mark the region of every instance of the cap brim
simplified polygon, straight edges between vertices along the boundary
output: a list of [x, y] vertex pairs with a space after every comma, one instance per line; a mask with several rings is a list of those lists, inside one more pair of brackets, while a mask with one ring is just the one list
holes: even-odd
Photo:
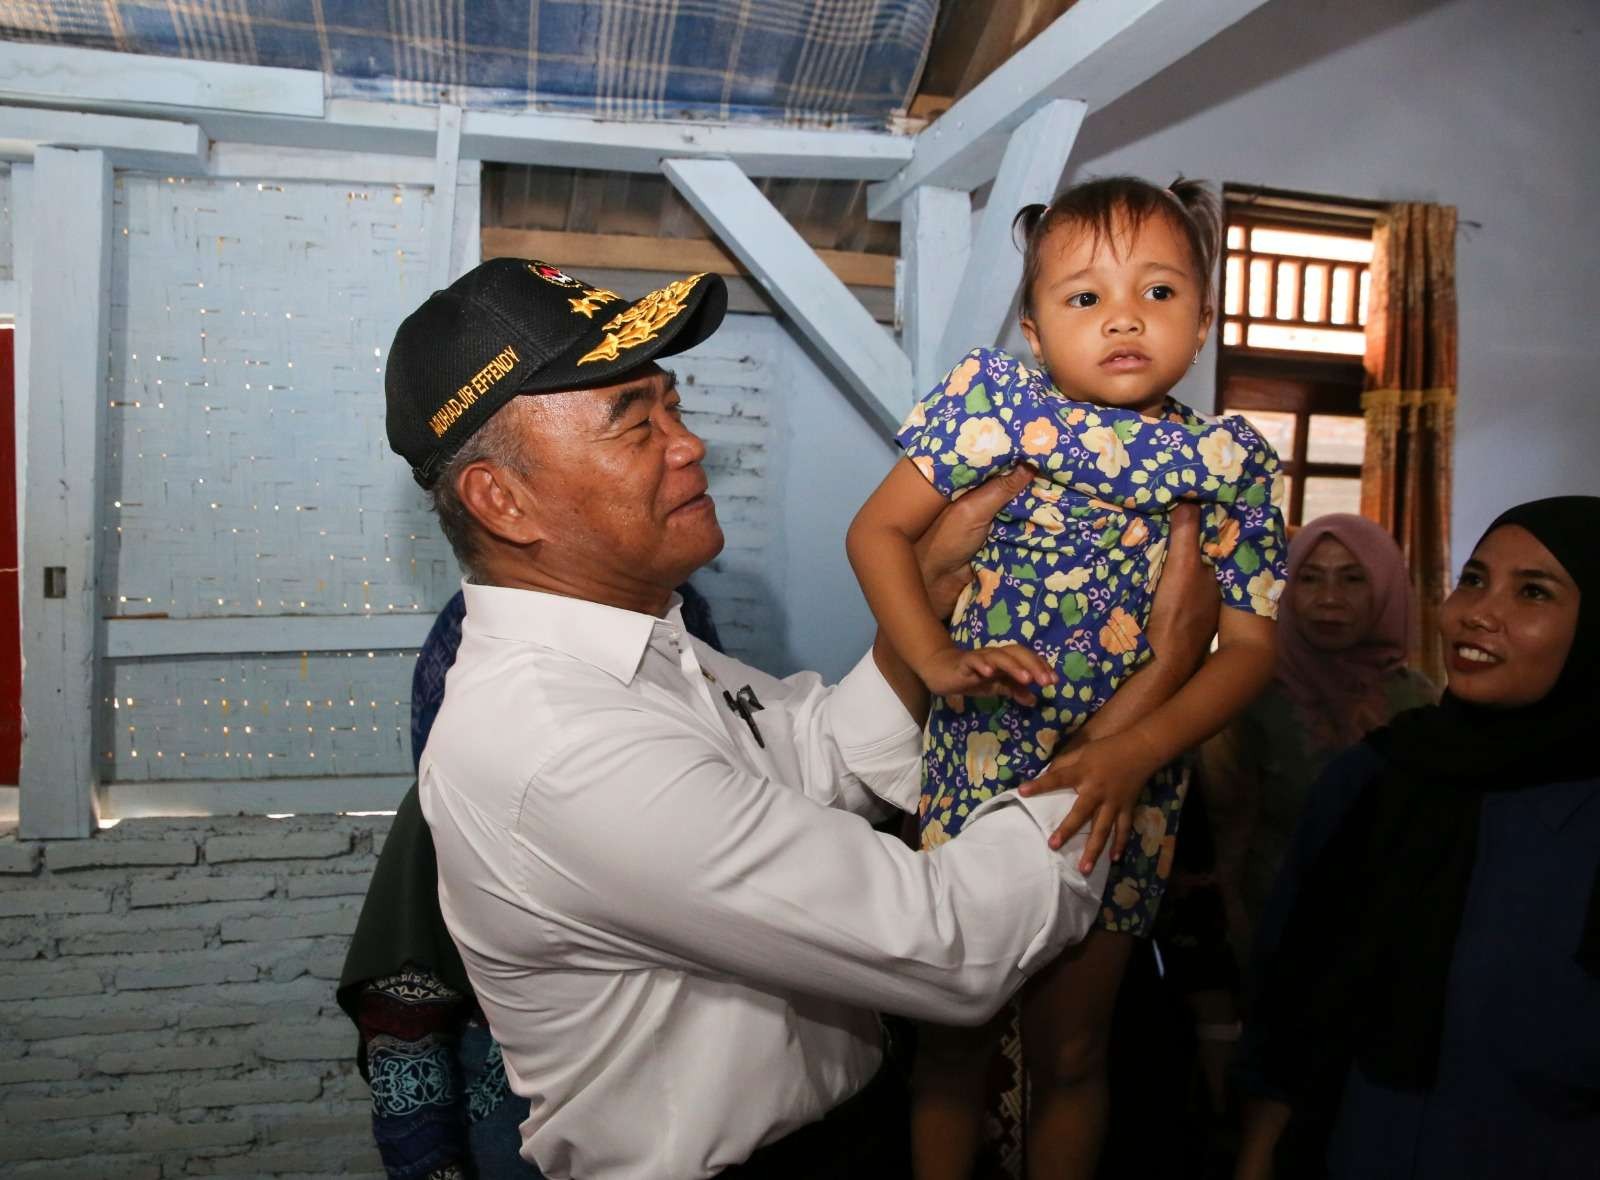
[[596, 316], [596, 328], [543, 366], [519, 388], [521, 392], [547, 392], [603, 386], [658, 357], [678, 354], [705, 340], [720, 326], [727, 309], [727, 291], [723, 277], [708, 273], [688, 277], [651, 292], [615, 312], [609, 306]]

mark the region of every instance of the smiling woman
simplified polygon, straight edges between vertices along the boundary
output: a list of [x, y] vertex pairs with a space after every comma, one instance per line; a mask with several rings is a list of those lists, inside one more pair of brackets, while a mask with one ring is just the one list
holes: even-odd
[[1456, 591], [1447, 599], [1441, 617], [1441, 631], [1447, 645], [1451, 696], [1474, 705], [1505, 709], [1534, 704], [1549, 696], [1563, 673], [1578, 625], [1580, 591], [1572, 576], [1535, 534], [1519, 524], [1505, 524], [1486, 535], [1466, 564]]
[[[1261, 986], [1246, 1047], [1253, 1106], [1239, 1174], [1271, 1176], [1273, 1150], [1291, 1113], [1322, 1112], [1333, 1126], [1326, 1164], [1332, 1177], [1589, 1177], [1600, 1144], [1600, 820], [1600, 756], [1590, 736], [1600, 697], [1600, 613], [1583, 602], [1600, 584], [1600, 551], [1592, 532], [1600, 497], [1563, 497], [1522, 505], [1500, 516], [1480, 540], [1443, 612], [1440, 631], [1452, 657], [1447, 695], [1438, 706], [1410, 711], [1338, 760], [1320, 782], [1261, 928]], [[1302, 1153], [1291, 1175], [1319, 1164]]]

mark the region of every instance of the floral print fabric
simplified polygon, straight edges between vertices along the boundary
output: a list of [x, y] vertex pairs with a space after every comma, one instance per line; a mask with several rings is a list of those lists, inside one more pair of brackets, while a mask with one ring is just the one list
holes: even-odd
[[[996, 517], [989, 539], [973, 560], [974, 577], [949, 624], [953, 640], [966, 649], [1019, 642], [1042, 654], [1059, 675], [1031, 709], [994, 697], [936, 701], [927, 726], [919, 820], [924, 848], [954, 837], [969, 813], [994, 793], [1018, 786], [1043, 771], [1060, 741], [1080, 727], [1151, 653], [1143, 631], [1166, 552], [1170, 508], [1183, 499], [1202, 502], [1202, 555], [1215, 570], [1224, 605], [1274, 619], [1286, 577], [1283, 523], [1272, 498], [1279, 465], [1271, 447], [1241, 418], [1209, 422], [1170, 399], [1162, 418], [1066, 400], [1043, 375], [1004, 352], [976, 348], [911, 412], [897, 437], [908, 460], [944, 495], [953, 499], [1001, 469], [1026, 461], [1040, 475]], [[1107, 886], [1107, 905], [1137, 902], [1127, 876], [1162, 881], [1172, 856], [1161, 847], [1175, 833], [1181, 776], [1166, 770], [1156, 779], [1162, 798], [1141, 797], [1135, 838]], [[1131, 855], [1149, 844], [1150, 856]]]

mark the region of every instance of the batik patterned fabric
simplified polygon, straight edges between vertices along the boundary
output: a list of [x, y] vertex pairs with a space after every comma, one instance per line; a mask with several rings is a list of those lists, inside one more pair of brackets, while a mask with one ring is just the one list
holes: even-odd
[[[1151, 654], [1144, 630], [1166, 552], [1170, 509], [1181, 500], [1200, 501], [1202, 553], [1215, 572], [1225, 606], [1274, 619], [1285, 581], [1282, 517], [1273, 502], [1279, 464], [1270, 446], [1241, 418], [1210, 422], [1170, 399], [1161, 418], [1066, 400], [1043, 375], [1003, 352], [977, 348], [914, 408], [897, 437], [907, 457], [938, 491], [953, 500], [995, 472], [1020, 462], [1033, 465], [1040, 475], [996, 517], [989, 539], [973, 560], [974, 578], [958, 603], [949, 627], [954, 642], [967, 649], [1018, 642], [1042, 654], [1059, 676], [1032, 708], [994, 697], [935, 702], [925, 734], [924, 785], [918, 816], [924, 848], [952, 838], [979, 803], [1042, 772], [1060, 742], [1082, 725]], [[1128, 852], [1108, 880], [1103, 925], [1145, 933], [1170, 864], [1183, 783], [1182, 770], [1168, 767], [1141, 796]]]
[[365, 1043], [372, 1100], [374, 1137], [387, 1174], [394, 1180], [431, 1180], [463, 1176], [470, 1153], [461, 1102], [460, 1068], [455, 1055], [455, 1033], [472, 1002], [424, 970], [412, 967], [374, 982], [361, 994], [359, 1026]]

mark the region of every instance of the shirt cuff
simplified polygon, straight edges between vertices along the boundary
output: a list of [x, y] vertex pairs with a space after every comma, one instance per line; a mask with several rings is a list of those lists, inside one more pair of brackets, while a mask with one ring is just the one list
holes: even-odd
[[832, 733], [846, 767], [874, 794], [904, 811], [914, 811], [920, 794], [921, 728], [881, 674], [870, 650], [836, 686], [832, 695], [830, 721]]
[[1079, 871], [1078, 866], [1089, 836], [1088, 824], [1057, 851], [1050, 850], [1047, 841], [1077, 801], [1076, 791], [1068, 789], [1025, 798], [1011, 791], [991, 797], [974, 810], [964, 823], [963, 833], [987, 816], [1003, 811], [1024, 815], [1036, 826], [1039, 852], [1046, 857], [1055, 876], [1056, 902], [1050, 917], [1028, 945], [1018, 964], [1020, 970], [1029, 974], [1050, 962], [1066, 947], [1079, 941], [1086, 935], [1099, 914], [1109, 872], [1110, 850], [1105, 851], [1087, 876]]

